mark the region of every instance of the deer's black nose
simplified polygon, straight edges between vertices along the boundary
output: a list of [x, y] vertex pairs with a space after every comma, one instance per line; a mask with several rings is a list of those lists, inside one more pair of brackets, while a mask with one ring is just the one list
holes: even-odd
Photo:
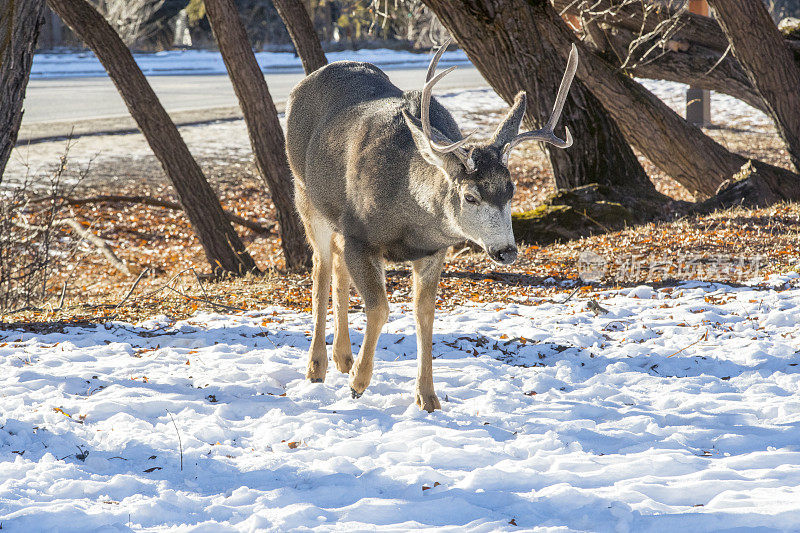
[[518, 254], [516, 246], [512, 245], [489, 253], [491, 258], [499, 263], [504, 264], [509, 264], [513, 263], [516, 259]]

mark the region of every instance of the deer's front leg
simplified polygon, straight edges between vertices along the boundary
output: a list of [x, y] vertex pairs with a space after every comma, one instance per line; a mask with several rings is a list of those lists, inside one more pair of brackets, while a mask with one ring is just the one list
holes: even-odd
[[333, 295], [334, 329], [333, 360], [338, 370], [344, 373], [349, 373], [353, 365], [353, 359], [348, 326], [348, 313], [350, 290], [350, 277], [345, 264], [343, 254], [343, 240], [339, 234], [333, 240]]
[[418, 373], [415, 390], [415, 402], [420, 408], [430, 412], [442, 408], [434, 390], [432, 371], [432, 333], [437, 289], [446, 251], [442, 250], [434, 255], [413, 262], [413, 276], [414, 308], [417, 336]]
[[353, 398], [360, 397], [370, 382], [372, 376], [374, 352], [382, 329], [388, 318], [389, 308], [385, 290], [385, 286], [383, 262], [379, 252], [368, 247], [362, 243], [345, 238], [344, 251], [344, 259], [352, 280], [363, 300], [367, 319], [367, 325], [358, 359], [350, 372], [351, 377], [350, 381], [351, 391]]

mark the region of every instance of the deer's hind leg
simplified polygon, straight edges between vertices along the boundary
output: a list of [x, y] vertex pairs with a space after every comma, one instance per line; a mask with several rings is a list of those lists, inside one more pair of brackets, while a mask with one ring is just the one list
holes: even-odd
[[308, 238], [311, 243], [313, 251], [312, 290], [312, 311], [314, 326], [311, 343], [306, 378], [313, 382], [324, 382], [328, 363], [325, 335], [326, 318], [330, 294], [332, 259], [332, 246], [333, 230], [329, 223], [311, 206], [303, 218]]
[[343, 373], [349, 373], [353, 365], [353, 359], [349, 332], [348, 313], [351, 279], [344, 260], [343, 254], [344, 240], [340, 234], [335, 234], [332, 241], [333, 249], [333, 260], [332, 264], [333, 274], [333, 303], [334, 325], [333, 360], [338, 370]]

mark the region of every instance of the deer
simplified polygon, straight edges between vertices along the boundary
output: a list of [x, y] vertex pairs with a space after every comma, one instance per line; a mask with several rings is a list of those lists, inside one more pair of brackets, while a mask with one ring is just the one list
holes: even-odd
[[[385, 260], [411, 263], [417, 351], [417, 374], [414, 395], [416, 405], [429, 413], [441, 408], [432, 377], [432, 338], [436, 293], [448, 248], [468, 240], [478, 244], [497, 263], [506, 265], [515, 262], [518, 252], [513, 233], [510, 205], [515, 189], [508, 167], [509, 152], [522, 141], [535, 140], [566, 149], [573, 144], [569, 128], [565, 128], [565, 140], [556, 136], [554, 132], [578, 64], [577, 50], [573, 44], [549, 121], [539, 130], [519, 132], [526, 108], [526, 92], [518, 92], [509, 111], [487, 143], [472, 142], [473, 133], [463, 137], [452, 115], [432, 96], [433, 87], [456, 66], [436, 73], [438, 63], [449, 41], [432, 56], [422, 91], [401, 91], [380, 68], [366, 62], [336, 61], [310, 74], [291, 91], [286, 108], [286, 142], [288, 162], [294, 177], [294, 200], [312, 250], [312, 332], [306, 376], [311, 382], [324, 382], [328, 364], [325, 329], [332, 284], [334, 332], [331, 356], [338, 371], [349, 375], [351, 398], [360, 398], [372, 380], [374, 352], [390, 311], [385, 286]], [[351, 282], [362, 299], [367, 325], [357, 360], [352, 355], [348, 318]]]

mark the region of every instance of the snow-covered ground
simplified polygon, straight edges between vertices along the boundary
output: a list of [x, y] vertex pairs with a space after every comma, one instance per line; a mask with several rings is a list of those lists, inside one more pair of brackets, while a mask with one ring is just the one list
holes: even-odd
[[[646, 286], [600, 293], [599, 301], [610, 313], [595, 317], [578, 296], [565, 303], [530, 299], [515, 305], [475, 305], [437, 314], [434, 335], [434, 375], [443, 410], [430, 415], [419, 411], [412, 401], [415, 354], [413, 317], [407, 306], [395, 305], [380, 341], [372, 384], [360, 400], [351, 400], [346, 378], [331, 368], [325, 384], [312, 384], [303, 379], [311, 323], [309, 315], [275, 307], [235, 316], [202, 313], [179, 323], [162, 318], [135, 325], [114, 322], [94, 328], [68, 327], [57, 333], [0, 332], [0, 519], [4, 531], [356, 531], [430, 529], [441, 531], [798, 531], [800, 521], [800, 274], [771, 279], [772, 288], [733, 287], [692, 282], [658, 291]], [[363, 313], [353, 313], [350, 320], [355, 352], [364, 326]]]
[[[146, 75], [218, 74], [226, 74], [226, 68], [219, 52], [200, 50], [187, 50], [183, 51], [167, 51], [155, 53], [135, 53], [134, 58], [139, 66]], [[53, 53], [37, 53], [34, 57], [31, 73], [32, 79], [68, 77], [106, 76], [106, 72], [92, 51], [85, 52]], [[349, 60], [370, 62], [383, 68], [418, 67], [425, 68], [430, 60], [430, 55], [423, 53], [414, 53], [407, 51], [383, 49], [363, 49], [326, 53], [329, 61]], [[302, 71], [301, 59], [290, 52], [255, 52], [258, 62], [264, 72], [288, 71], [293, 70]], [[470, 63], [464, 52], [460, 50], [445, 52], [440, 62], [442, 66]]]

